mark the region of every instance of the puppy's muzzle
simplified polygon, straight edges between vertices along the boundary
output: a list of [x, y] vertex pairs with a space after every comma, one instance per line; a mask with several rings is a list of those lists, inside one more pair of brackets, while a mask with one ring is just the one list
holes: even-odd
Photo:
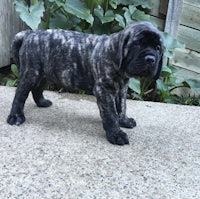
[[155, 56], [151, 55], [146, 55], [145, 58], [144, 58], [147, 65], [154, 65], [156, 60]]
[[143, 62], [146, 67], [146, 68], [144, 72], [144, 76], [148, 76], [153, 77], [155, 74], [157, 70], [156, 57], [152, 54], [146, 54], [143, 58]]

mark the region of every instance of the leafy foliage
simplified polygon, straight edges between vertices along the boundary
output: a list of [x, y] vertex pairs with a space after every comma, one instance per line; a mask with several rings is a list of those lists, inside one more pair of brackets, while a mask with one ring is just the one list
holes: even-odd
[[188, 94], [190, 95], [181, 95], [180, 97], [176, 96], [173, 97], [173, 103], [177, 104], [190, 105], [196, 106], [200, 106], [200, 96], [192, 95]]
[[41, 21], [41, 16], [42, 18], [45, 9], [44, 8], [44, 4], [43, 2], [39, 2], [35, 1], [35, 3], [29, 7], [28, 6], [24, 1], [20, 1], [14, 0], [16, 11], [20, 13], [20, 17], [31, 29], [36, 30], [38, 27]]
[[110, 34], [119, 30], [136, 21], [146, 20], [150, 21], [151, 20], [149, 15], [145, 14], [144, 9], [149, 9], [150, 5], [149, 1], [127, 0], [65, 0], [48, 0], [44, 1], [34, 0], [30, 6], [30, 7], [22, 0], [14, 0], [15, 7], [17, 12], [19, 12], [21, 18], [30, 28], [34, 30], [38, 28], [42, 29], [53, 28], [65, 28], [85, 32], [95, 33], [100, 34], [105, 33]]
[[15, 64], [12, 64], [11, 67], [11, 73], [8, 77], [7, 75], [3, 77], [0, 77], [0, 84], [8, 86], [17, 86], [18, 82], [19, 74], [18, 70]]
[[172, 38], [168, 33], [164, 32], [163, 31], [162, 35], [164, 39], [165, 52], [165, 56], [168, 58], [172, 58], [174, 55], [174, 49], [177, 48], [185, 48], [185, 44], [179, 43], [178, 40]]

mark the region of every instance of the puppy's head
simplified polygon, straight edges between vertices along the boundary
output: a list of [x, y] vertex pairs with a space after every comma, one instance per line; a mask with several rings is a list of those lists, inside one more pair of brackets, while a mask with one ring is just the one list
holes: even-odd
[[127, 27], [121, 34], [121, 52], [120, 67], [128, 77], [148, 77], [158, 79], [162, 68], [162, 64], [163, 46], [162, 38], [158, 30], [154, 26], [147, 22], [142, 22]]

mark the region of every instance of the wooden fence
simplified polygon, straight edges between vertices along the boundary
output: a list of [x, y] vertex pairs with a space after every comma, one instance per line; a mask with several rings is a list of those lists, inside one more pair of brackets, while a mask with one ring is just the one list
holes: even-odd
[[181, 69], [182, 73], [186, 74], [190, 77], [195, 77], [200, 79], [200, 0], [184, 0], [183, 2], [183, 6], [181, 18], [180, 25], [178, 29], [178, 40], [186, 44], [186, 49], [177, 49], [176, 51], [176, 55], [173, 60], [173, 64]]
[[[152, 7], [152, 9], [150, 13], [152, 17], [156, 22], [161, 30], [165, 30], [170, 31], [173, 36], [177, 35], [178, 40], [186, 44], [186, 49], [177, 49], [175, 56], [172, 60], [173, 65], [177, 66], [180, 70], [180, 74], [184, 76], [195, 77], [200, 78], [200, 14], [200, 0], [169, 0], [169, 4], [167, 0], [150, 0]], [[19, 32], [23, 26], [14, 10], [13, 5], [13, 0], [0, 0], [0, 59], [0, 67], [10, 64], [10, 47], [12, 39], [15, 33]], [[180, 25], [176, 24], [180, 21]], [[174, 8], [175, 12], [171, 9]], [[168, 5], [172, 7], [173, 8], [168, 7]]]

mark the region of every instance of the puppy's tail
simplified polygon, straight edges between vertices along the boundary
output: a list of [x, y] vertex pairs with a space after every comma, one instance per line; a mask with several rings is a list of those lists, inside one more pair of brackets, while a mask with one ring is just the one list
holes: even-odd
[[13, 59], [18, 69], [19, 70], [20, 70], [20, 66], [19, 53], [21, 47], [23, 43], [24, 39], [25, 38], [32, 32], [34, 31], [28, 30], [24, 31], [23, 31], [16, 34], [13, 41], [12, 46], [12, 51]]

